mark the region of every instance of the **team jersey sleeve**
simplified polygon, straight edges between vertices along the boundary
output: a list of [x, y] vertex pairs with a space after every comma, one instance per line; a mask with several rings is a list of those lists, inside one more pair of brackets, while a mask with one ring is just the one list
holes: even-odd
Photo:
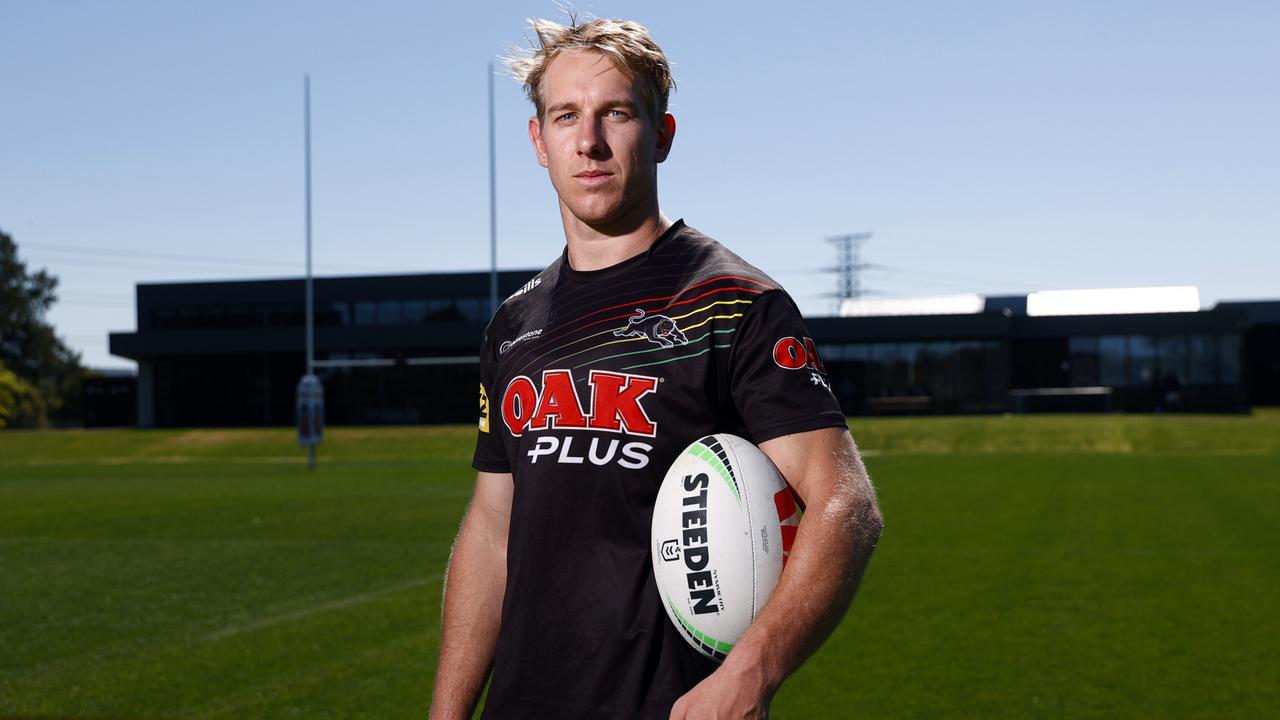
[[733, 402], [753, 441], [758, 443], [789, 434], [830, 427], [846, 427], [846, 420], [837, 400], [830, 389], [825, 370], [797, 307], [785, 292], [779, 290], [763, 294], [756, 299], [745, 314], [736, 332], [730, 359], [730, 383]]
[[481, 344], [479, 359], [480, 381], [476, 448], [473, 457], [472, 467], [481, 472], [504, 473], [512, 472], [502, 437], [503, 428], [500, 419], [501, 407], [494, 407], [495, 397], [500, 404], [501, 390], [494, 387], [495, 368], [496, 358], [489, 341], [490, 334], [487, 328]]

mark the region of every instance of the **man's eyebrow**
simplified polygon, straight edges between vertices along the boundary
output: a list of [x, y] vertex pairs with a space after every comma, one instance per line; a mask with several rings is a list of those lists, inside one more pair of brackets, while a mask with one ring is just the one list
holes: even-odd
[[637, 106], [634, 101], [629, 98], [618, 98], [620, 99], [610, 100], [603, 103], [603, 107], [607, 109], [622, 108], [637, 112]]
[[576, 104], [569, 102], [563, 102], [551, 106], [546, 109], [545, 114], [550, 115], [565, 110], [577, 110]]
[[[638, 107], [632, 99], [628, 98], [620, 98], [606, 101], [600, 104], [604, 109], [622, 108], [627, 109], [633, 112], [638, 112]], [[545, 114], [549, 116], [564, 111], [578, 111], [579, 109], [576, 103], [570, 102], [562, 102], [550, 106], [545, 110]]]

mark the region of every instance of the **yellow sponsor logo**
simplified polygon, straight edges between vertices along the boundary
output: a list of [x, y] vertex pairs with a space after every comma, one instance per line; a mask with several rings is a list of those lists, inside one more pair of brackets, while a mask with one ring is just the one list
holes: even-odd
[[480, 415], [478, 425], [480, 432], [489, 432], [489, 401], [485, 387], [482, 382], [479, 387], [479, 397]]

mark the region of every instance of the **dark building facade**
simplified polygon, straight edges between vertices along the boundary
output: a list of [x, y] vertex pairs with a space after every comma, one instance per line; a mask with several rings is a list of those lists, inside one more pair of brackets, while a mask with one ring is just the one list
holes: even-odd
[[136, 377], [131, 371], [109, 370], [95, 370], [86, 375], [81, 382], [81, 419], [83, 426], [89, 428], [112, 427], [128, 427], [137, 425], [137, 384]]
[[[148, 427], [287, 425], [294, 421], [295, 386], [305, 370], [304, 282], [300, 279], [139, 285], [137, 289], [137, 332], [110, 334], [111, 353], [138, 361], [138, 425]], [[314, 281], [316, 372], [326, 388], [326, 421], [335, 424], [464, 422], [476, 416], [478, 345], [490, 313], [487, 272], [363, 277], [319, 278]], [[499, 272], [499, 298], [511, 294], [536, 272]]]
[[[969, 314], [883, 317], [818, 317], [807, 321], [834, 390], [850, 415], [987, 413], [1054, 411], [1182, 411], [1241, 412], [1256, 404], [1280, 404], [1280, 302], [1223, 303], [1201, 312], [1035, 317], [1026, 314], [1026, 297], [988, 298], [984, 309]], [[302, 279], [138, 285], [136, 332], [110, 334], [111, 353], [138, 361], [137, 420], [141, 427], [284, 425], [293, 423], [295, 385], [305, 370], [303, 283]], [[316, 372], [325, 385], [327, 421], [332, 424], [471, 422], [477, 415], [478, 345], [490, 313], [487, 272], [315, 279]], [[535, 270], [500, 272], [499, 297], [511, 295], [535, 274]]]
[[[1274, 352], [1256, 341], [1279, 327], [1260, 325], [1251, 320], [1252, 305], [1222, 305], [1202, 312], [1043, 317], [1029, 317], [988, 301], [988, 309], [980, 314], [894, 317], [818, 318], [809, 321], [834, 390], [848, 413], [855, 415], [900, 414], [940, 414], [1057, 411], [1167, 411], [1242, 412], [1272, 396], [1280, 370], [1259, 360], [1257, 377], [1249, 377], [1250, 353]], [[1251, 380], [1259, 391], [1251, 396]]]

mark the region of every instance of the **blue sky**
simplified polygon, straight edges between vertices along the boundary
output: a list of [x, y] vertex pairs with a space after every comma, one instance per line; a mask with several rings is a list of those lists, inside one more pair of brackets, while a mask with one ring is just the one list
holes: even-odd
[[[724, 242], [789, 287], [807, 314], [827, 314], [835, 278], [818, 271], [835, 260], [825, 235], [873, 230], [864, 259], [891, 268], [864, 274], [864, 285], [888, 296], [1146, 285], [1198, 285], [1204, 301], [1280, 297], [1280, 42], [1280, 5], [1264, 2], [699, 3], [653, 1], [580, 3], [579, 11], [642, 21], [672, 58], [679, 87], [671, 103], [678, 122], [675, 149], [659, 175], [663, 209]], [[482, 269], [488, 266], [486, 63], [524, 37], [524, 17], [559, 15], [551, 1], [466, 3], [388, 2], [0, 2], [0, 228], [14, 236], [28, 262], [60, 276], [62, 300], [50, 315], [62, 335], [96, 367], [129, 367], [106, 353], [106, 332], [134, 329], [133, 288], [137, 282], [282, 276], [301, 272], [303, 254], [302, 75], [312, 74], [315, 258], [319, 275]], [[499, 263], [504, 268], [541, 268], [564, 243], [552, 190], [529, 148], [524, 126], [531, 109], [514, 81], [497, 81]]]

